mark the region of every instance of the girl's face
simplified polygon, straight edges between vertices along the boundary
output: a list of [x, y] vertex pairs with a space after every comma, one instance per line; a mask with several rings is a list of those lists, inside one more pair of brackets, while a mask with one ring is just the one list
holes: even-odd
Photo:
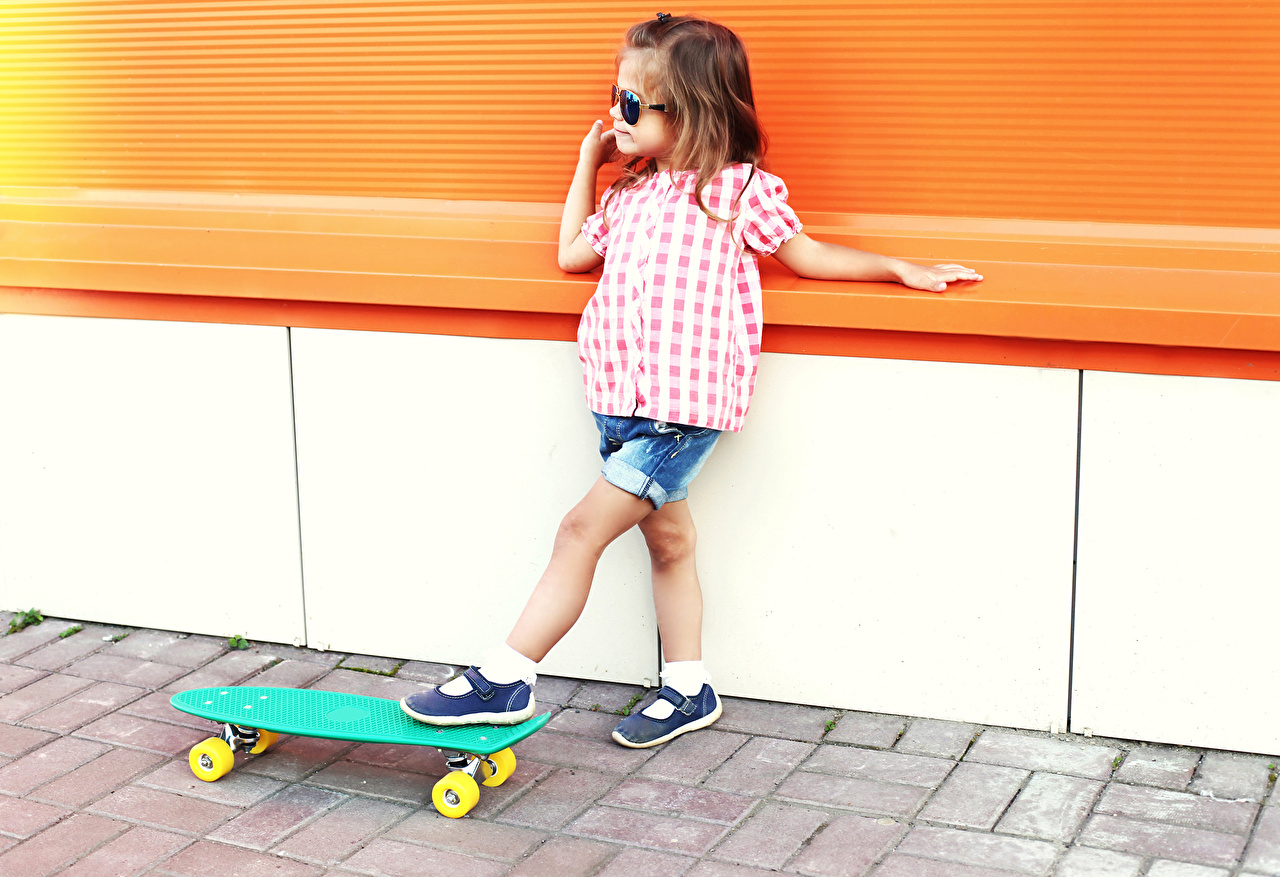
[[[664, 112], [642, 108], [636, 125], [629, 125], [623, 120], [620, 107], [615, 103], [610, 112], [616, 137], [616, 149], [625, 156], [642, 156], [655, 158], [659, 171], [668, 170], [670, 162], [670, 155], [674, 145], [674, 138]], [[646, 87], [640, 73], [640, 68], [632, 56], [624, 56], [619, 65], [616, 83], [619, 89], [627, 89], [639, 95], [642, 103], [659, 102], [654, 94], [646, 92]]]

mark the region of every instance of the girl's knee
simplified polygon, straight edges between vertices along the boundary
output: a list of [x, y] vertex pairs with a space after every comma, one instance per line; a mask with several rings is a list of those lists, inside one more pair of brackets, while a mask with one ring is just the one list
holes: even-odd
[[676, 522], [650, 517], [640, 525], [654, 566], [660, 568], [674, 565], [688, 561], [693, 557], [696, 545], [696, 531], [691, 521], [687, 522]]

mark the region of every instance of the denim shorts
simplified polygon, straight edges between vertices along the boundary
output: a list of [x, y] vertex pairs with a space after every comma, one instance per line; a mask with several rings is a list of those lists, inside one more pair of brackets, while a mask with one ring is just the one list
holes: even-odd
[[664, 503], [685, 500], [688, 494], [687, 487], [701, 469], [721, 434], [719, 430], [656, 421], [641, 417], [614, 417], [593, 412], [601, 437], [600, 452], [603, 459], [602, 475], [610, 483], [642, 499], [648, 499], [658, 510]]

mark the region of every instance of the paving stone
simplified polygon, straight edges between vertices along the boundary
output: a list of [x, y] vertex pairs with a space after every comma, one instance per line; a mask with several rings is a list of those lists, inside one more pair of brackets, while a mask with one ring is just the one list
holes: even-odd
[[[612, 714], [619, 710], [626, 709], [639, 703], [633, 704], [634, 697], [644, 695], [650, 691], [641, 686], [599, 682], [585, 682], [576, 692], [565, 707]], [[615, 717], [615, 723], [622, 717], [619, 715]]]
[[162, 873], [182, 877], [271, 877], [319, 877], [322, 871], [319, 867], [223, 844], [202, 840], [182, 851], [164, 864]]
[[65, 877], [115, 877], [140, 873], [150, 865], [167, 858], [192, 842], [190, 838], [171, 833], [137, 826], [91, 853], [61, 873]]
[[1099, 781], [1047, 773], [1035, 773], [997, 825], [997, 832], [1068, 843], [1077, 833], [1087, 817], [1104, 784]]
[[0, 636], [0, 662], [12, 662], [50, 642], [58, 639], [59, 634], [70, 625], [59, 620], [46, 618], [45, 622], [27, 627], [17, 633]]
[[717, 730], [739, 732], [758, 736], [773, 737], [816, 743], [820, 741], [826, 733], [826, 724], [837, 716], [835, 710], [726, 697], [722, 699], [724, 713], [716, 725]]
[[653, 749], [630, 749], [619, 746], [611, 740], [590, 740], [567, 735], [549, 732], [545, 730], [519, 743], [517, 754], [540, 763], [621, 775], [629, 774], [654, 755]]
[[608, 792], [618, 781], [617, 777], [580, 770], [557, 769], [501, 813], [501, 821], [546, 830], [561, 829], [592, 804]]
[[1096, 812], [1244, 835], [1249, 832], [1259, 809], [1259, 805], [1246, 802], [1222, 801], [1183, 792], [1111, 783], [1095, 808]]
[[106, 751], [107, 747], [101, 744], [72, 738], [56, 738], [47, 744], [0, 768], [0, 792], [22, 797], [35, 789], [93, 760]]
[[948, 760], [891, 752], [882, 752], [851, 747], [823, 745], [802, 765], [801, 770], [937, 789], [957, 763]]
[[759, 797], [769, 794], [811, 754], [815, 747], [808, 743], [754, 736], [704, 782], [706, 786], [724, 791]]
[[369, 655], [357, 655], [347, 655], [337, 666], [342, 669], [362, 671], [391, 676], [395, 676], [402, 662], [396, 659]]
[[410, 680], [357, 672], [349, 670], [335, 669], [328, 673], [312, 685], [313, 689], [385, 698], [397, 701], [410, 694], [422, 690], [423, 686]]
[[520, 798], [553, 772], [554, 768], [526, 759], [518, 759], [515, 772], [500, 786], [495, 788], [486, 788], [482, 793], [480, 801], [470, 815], [476, 818], [492, 819], [505, 810], [512, 801]]
[[581, 680], [550, 676], [539, 676], [535, 688], [535, 697], [538, 704], [543, 707], [558, 706], [565, 706], [570, 703], [584, 684]]
[[93, 685], [93, 681], [81, 678], [59, 674], [50, 674], [44, 676], [31, 684], [0, 698], [0, 722], [18, 722], [39, 711], [47, 708]]
[[119, 629], [110, 629], [97, 626], [89, 626], [80, 632], [64, 638], [59, 638], [24, 656], [16, 662], [22, 666], [46, 670], [56, 670], [108, 646], [103, 641], [103, 635], [109, 636], [119, 632]]
[[[612, 714], [574, 708], [567, 708], [556, 714], [547, 725], [548, 730], [591, 739], [598, 741], [611, 739], [612, 732], [622, 718]], [[682, 739], [700, 736], [695, 734], [691, 734]]]
[[717, 843], [727, 830], [723, 825], [601, 806], [597, 806], [590, 809], [567, 827], [565, 833], [601, 840], [655, 849], [690, 856], [702, 856]]
[[498, 877], [507, 873], [511, 866], [502, 862], [479, 860], [451, 852], [378, 838], [347, 860], [343, 865], [357, 872], [388, 877], [421, 877], [425, 875], [456, 875], [460, 877]]
[[1039, 770], [1105, 780], [1111, 777], [1113, 760], [1121, 754], [1120, 750], [1099, 744], [1077, 743], [996, 730], [985, 730], [965, 755], [965, 760], [1021, 768], [1034, 771]]
[[994, 826], [1030, 775], [1028, 770], [969, 762], [963, 762], [957, 766], [919, 814], [920, 819], [961, 827], [988, 830]]
[[208, 835], [209, 839], [261, 851], [266, 850], [305, 824], [314, 820], [346, 800], [346, 796], [329, 791], [302, 786], [288, 786], [275, 795], [255, 805]]
[[1270, 785], [1271, 764], [1274, 760], [1267, 757], [1212, 751], [1206, 752], [1190, 788], [1193, 792], [1228, 800], [1244, 799], [1252, 801], [1261, 801], [1265, 796]]
[[115, 712], [79, 729], [76, 735], [94, 740], [161, 753], [165, 755], [174, 756], [187, 752], [194, 745], [211, 735], [207, 732]]
[[918, 787], [812, 773], [797, 773], [786, 780], [779, 788], [776, 795], [780, 799], [852, 810], [879, 815], [902, 817], [914, 817], [929, 795], [929, 790]]
[[897, 848], [900, 853], [958, 863], [1003, 870], [1026, 875], [1049, 875], [1058, 856], [1059, 846], [1042, 841], [1000, 836], [957, 829], [922, 825], [916, 825]]
[[[414, 661], [409, 661], [397, 672], [397, 678], [420, 683], [426, 686], [443, 684], [460, 674], [465, 668], [452, 665]], [[538, 684], [535, 694], [537, 700], [541, 703], [543, 690], [543, 677], [539, 677]]]
[[1077, 843], [1141, 855], [1209, 865], [1231, 865], [1244, 851], [1245, 839], [1237, 835], [1187, 827], [1141, 821], [1121, 816], [1093, 814], [1077, 838]]
[[197, 834], [203, 834], [240, 812], [238, 808], [182, 796], [173, 793], [131, 785], [122, 788], [97, 802], [89, 808], [92, 813], [114, 819], [145, 824], [153, 827]]
[[641, 767], [636, 775], [647, 778], [690, 784], [699, 784], [724, 763], [750, 739], [745, 735], [723, 732], [711, 728], [678, 737], [661, 748], [658, 753]]
[[78, 808], [83, 807], [163, 763], [163, 757], [157, 754], [125, 749], [111, 749], [100, 756], [65, 775], [34, 790], [30, 796], [39, 799]]
[[696, 859], [643, 849], [625, 849], [595, 876], [598, 877], [677, 877], [686, 873], [695, 863]]
[[195, 669], [205, 664], [228, 651], [227, 639], [151, 630], [138, 630], [110, 647], [110, 654], [125, 657], [129, 657]]
[[352, 794], [379, 797], [408, 804], [421, 805], [429, 802], [433, 783], [422, 775], [393, 770], [343, 759], [312, 775], [308, 781], [313, 784]]
[[0, 757], [17, 758], [51, 741], [56, 736], [48, 732], [0, 723]]
[[1055, 877], [1137, 877], [1144, 861], [1141, 857], [1112, 851], [1080, 846], [1071, 847], [1059, 862]]
[[44, 831], [32, 838], [0, 854], [0, 877], [47, 877], [101, 844], [128, 830], [130, 825], [99, 817], [83, 814], [76, 814]]
[[7, 694], [29, 685], [47, 675], [47, 671], [39, 670], [7, 664], [0, 663], [0, 694]]
[[293, 737], [283, 739], [266, 752], [247, 762], [236, 770], [263, 775], [286, 782], [296, 782], [322, 770], [355, 749], [360, 744], [319, 738]]
[[1160, 860], [1153, 863], [1147, 872], [1148, 877], [1227, 877], [1230, 873], [1229, 869]]
[[1015, 872], [947, 861], [942, 861], [892, 853], [884, 861], [874, 872], [874, 877], [1016, 877]]
[[181, 691], [196, 688], [239, 684], [248, 678], [276, 662], [276, 658], [251, 649], [246, 651], [239, 650], [227, 653], [189, 673], [177, 678], [165, 686], [164, 690], [172, 694]]
[[1280, 809], [1268, 807], [1262, 811], [1253, 837], [1250, 842], [1244, 864], [1246, 869], [1268, 874], [1280, 874]]
[[107, 682], [100, 682], [73, 695], [69, 698], [28, 717], [24, 723], [30, 726], [65, 734], [77, 729], [141, 697], [145, 692], [139, 688]]
[[415, 812], [411, 807], [365, 798], [350, 798], [335, 809], [324, 814], [320, 818], [290, 837], [274, 849], [276, 853], [319, 864], [332, 865], [345, 859], [373, 838]]
[[437, 777], [443, 776], [448, 770], [444, 757], [440, 751], [435, 748], [413, 745], [377, 744], [360, 744], [345, 756], [348, 760], [426, 776]]
[[145, 689], [159, 689], [189, 672], [188, 668], [135, 658], [101, 653], [84, 658], [67, 667], [63, 672], [68, 675], [103, 681], [110, 681]]
[[498, 859], [513, 863], [530, 852], [548, 836], [543, 832], [507, 825], [496, 824], [474, 819], [450, 819], [430, 810], [421, 810], [411, 815], [384, 835], [386, 839], [426, 845], [467, 855]]
[[246, 679], [246, 684], [257, 686], [292, 688], [305, 688], [328, 673], [328, 667], [311, 662], [292, 660], [288, 660], [267, 668], [261, 672]]
[[821, 875], [825, 877], [859, 877], [867, 872], [868, 868], [896, 845], [906, 832], [906, 827], [899, 824], [885, 824], [878, 820], [857, 816], [841, 816], [825, 827], [793, 863], [790, 869], [806, 875]]
[[219, 726], [212, 722], [175, 709], [171, 704], [172, 695], [166, 692], [144, 692], [142, 697], [120, 708], [120, 712], [124, 714], [178, 725], [205, 732], [211, 737]]
[[776, 872], [728, 863], [703, 860], [695, 864], [689, 871], [685, 872], [686, 877], [765, 877]]
[[1202, 754], [1195, 750], [1181, 748], [1144, 746], [1136, 748], [1127, 754], [1114, 779], [1124, 783], [1153, 786], [1180, 791], [1186, 790], [1200, 762]]
[[0, 834], [23, 839], [28, 838], [58, 821], [70, 813], [68, 809], [16, 798], [0, 797]]
[[617, 847], [599, 842], [576, 838], [553, 836], [532, 853], [511, 872], [510, 877], [598, 877], [598, 867], [617, 852]]
[[661, 814], [698, 819], [732, 825], [744, 818], [756, 803], [755, 799], [703, 788], [696, 788], [664, 782], [633, 778], [624, 781], [601, 799], [600, 804], [633, 808]]
[[798, 807], [771, 803], [764, 806], [717, 847], [714, 854], [716, 858], [739, 864], [755, 866], [770, 870], [780, 870], [829, 819], [827, 812]]
[[906, 726], [906, 719], [902, 717], [861, 712], [849, 712], [839, 719], [834, 729], [826, 734], [823, 740], [829, 743], [840, 743], [884, 749], [892, 748]]

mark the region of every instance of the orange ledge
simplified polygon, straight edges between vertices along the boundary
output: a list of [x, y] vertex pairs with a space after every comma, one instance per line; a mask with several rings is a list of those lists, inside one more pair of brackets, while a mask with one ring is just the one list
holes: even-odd
[[[554, 265], [559, 206], [497, 202], [434, 202], [363, 198], [248, 196], [73, 190], [5, 190], [0, 193], [0, 312], [237, 323], [570, 340], [596, 277], [561, 273]], [[802, 218], [813, 236], [920, 261], [964, 260], [989, 278], [935, 296], [890, 284], [817, 282], [796, 277], [768, 259], [763, 266], [767, 351], [969, 362], [1280, 380], [1280, 230], [1230, 229], [810, 214]]]

